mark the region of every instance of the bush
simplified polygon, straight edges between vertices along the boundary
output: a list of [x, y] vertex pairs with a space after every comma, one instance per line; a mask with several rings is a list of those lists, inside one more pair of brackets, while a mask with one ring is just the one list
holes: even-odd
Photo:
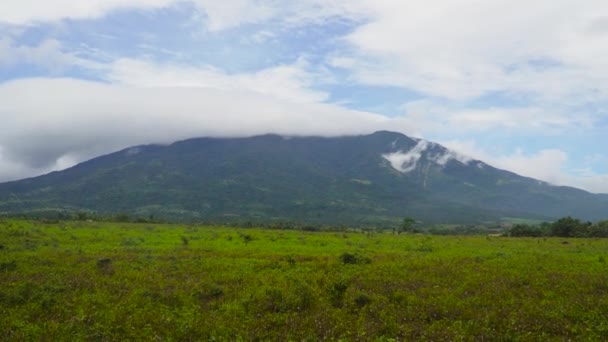
[[112, 264], [112, 260], [108, 258], [103, 258], [105, 259], [99, 259], [96, 264], [96, 265], [98, 269], [102, 274], [111, 275], [114, 273], [113, 265]]
[[241, 239], [242, 239], [245, 244], [247, 244], [255, 239], [251, 236], [252, 235], [246, 234], [239, 232], [239, 235]]
[[513, 237], [540, 237], [544, 234], [540, 228], [523, 224], [517, 224], [511, 228], [509, 232], [509, 235]]
[[349, 286], [349, 282], [345, 280], [339, 280], [332, 285], [329, 290], [329, 297], [331, 302], [334, 307], [340, 307], [343, 305], [344, 297]]
[[588, 236], [593, 237], [599, 237], [604, 238], [608, 237], [608, 221], [602, 221], [590, 227], [589, 228], [588, 232]]
[[364, 256], [346, 252], [339, 256], [340, 261], [344, 264], [366, 264], [371, 263], [371, 259], [365, 256]]
[[357, 264], [358, 260], [356, 255], [349, 253], [344, 253], [340, 256], [340, 260], [341, 260], [343, 264]]
[[568, 216], [569, 217], [562, 218], [550, 225], [550, 231], [552, 236], [563, 237], [567, 237], [584, 236], [586, 232], [585, 231], [587, 227], [579, 220]]
[[359, 294], [361, 295], [357, 296], [354, 300], [355, 305], [360, 309], [367, 305], [368, 304], [372, 301], [370, 297], [364, 294]]
[[17, 264], [15, 260], [8, 262], [4, 262], [0, 263], [0, 272], [11, 271], [12, 271], [16, 270], [17, 266]]

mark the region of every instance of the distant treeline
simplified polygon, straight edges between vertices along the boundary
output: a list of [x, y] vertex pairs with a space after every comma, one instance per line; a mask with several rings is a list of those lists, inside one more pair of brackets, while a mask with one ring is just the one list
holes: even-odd
[[0, 217], [31, 220], [36, 220], [46, 223], [57, 223], [61, 221], [85, 221], [158, 224], [167, 223], [194, 224], [198, 225], [246, 228], [258, 228], [286, 230], [299, 230], [312, 232], [319, 231], [357, 231], [365, 233], [384, 232], [403, 233], [418, 233], [434, 235], [484, 235], [490, 233], [496, 233], [514, 237], [597, 237], [608, 238], [608, 220], [592, 223], [567, 216], [551, 223], [545, 222], [536, 225], [528, 224], [516, 224], [511, 228], [506, 230], [498, 225], [494, 226], [480, 225], [466, 225], [449, 228], [440, 226], [425, 226], [419, 223], [412, 225], [411, 229], [404, 229], [402, 225], [386, 223], [378, 225], [368, 225], [362, 226], [338, 224], [323, 224], [292, 221], [250, 221], [246, 220], [225, 222], [211, 221], [175, 221], [149, 215], [148, 217], [132, 216], [126, 213], [110, 214], [105, 215], [91, 212], [81, 212], [73, 213], [56, 211], [52, 212], [5, 215], [0, 215]]
[[514, 225], [509, 231], [509, 236], [516, 237], [595, 237], [608, 237], [608, 221], [603, 221], [596, 223], [588, 222], [584, 222], [578, 219], [570, 217], [564, 217], [552, 223], [545, 222], [538, 225], [518, 224]]
[[394, 229], [394, 227], [386, 224], [380, 227], [353, 227], [348, 225], [338, 224], [326, 224], [310, 223], [294, 221], [270, 221], [233, 220], [224, 222], [216, 220], [207, 221], [203, 220], [173, 220], [151, 215], [146, 217], [140, 216], [132, 216], [126, 213], [110, 214], [102, 214], [91, 212], [79, 212], [75, 213], [54, 211], [55, 212], [33, 213], [23, 213], [7, 215], [0, 215], [0, 219], [5, 218], [29, 220], [36, 220], [45, 223], [51, 224], [58, 223], [62, 221], [82, 221], [105, 222], [130, 223], [169, 224], [183, 224], [211, 226], [220, 226], [240, 228], [259, 228], [285, 230], [299, 230], [312, 232], [319, 231], [381, 231]]

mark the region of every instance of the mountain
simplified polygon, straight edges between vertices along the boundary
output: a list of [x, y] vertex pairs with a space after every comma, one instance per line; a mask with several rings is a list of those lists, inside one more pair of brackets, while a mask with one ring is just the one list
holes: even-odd
[[0, 184], [0, 214], [93, 211], [102, 214], [128, 213], [133, 216], [147, 217], [151, 215], [174, 220], [199, 220], [211, 222], [270, 222], [293, 221], [313, 223], [371, 225], [394, 224], [407, 215], [427, 223], [475, 223], [499, 220], [506, 217], [548, 220], [568, 215], [588, 220], [605, 219], [608, 214], [608, 195], [592, 194], [575, 188], [554, 186], [547, 183], [495, 168], [480, 161], [470, 159], [432, 142], [410, 138], [398, 133], [383, 131], [368, 135], [329, 138], [315, 137], [284, 137], [276, 135], [265, 135], [246, 138], [200, 138], [181, 141], [167, 146], [157, 145], [137, 146], [87, 161], [69, 169], [34, 178]]

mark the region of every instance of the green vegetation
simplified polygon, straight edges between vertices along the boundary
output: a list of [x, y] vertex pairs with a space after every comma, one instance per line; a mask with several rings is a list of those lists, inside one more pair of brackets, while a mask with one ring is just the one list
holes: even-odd
[[509, 231], [509, 235], [515, 237], [539, 237], [543, 236], [564, 237], [589, 237], [596, 238], [601, 237], [603, 238], [608, 237], [608, 221], [601, 221], [594, 224], [590, 222], [583, 222], [578, 219], [570, 217], [564, 217], [552, 223], [542, 223], [538, 225], [518, 224], [514, 225]]
[[0, 220], [0, 340], [318, 340], [323, 339], [336, 340], [608, 340], [608, 239], [520, 238], [477, 236], [455, 237], [365, 232], [313, 232], [298, 230], [243, 229], [179, 225], [79, 222], [46, 223], [34, 221]]
[[403, 219], [403, 220], [400, 227], [399, 228], [399, 232], [410, 233], [414, 233], [418, 232], [414, 226], [416, 224], [416, 220], [410, 217], [407, 217]]

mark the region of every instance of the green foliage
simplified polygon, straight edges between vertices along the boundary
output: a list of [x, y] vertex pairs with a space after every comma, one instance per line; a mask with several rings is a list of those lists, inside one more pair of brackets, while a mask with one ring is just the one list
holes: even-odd
[[114, 217], [114, 221], [117, 222], [130, 222], [130, 218], [128, 214], [123, 212], [121, 212]]
[[365, 294], [359, 294], [354, 300], [355, 305], [360, 309], [361, 309], [372, 302], [372, 299], [368, 296]]
[[[606, 309], [608, 305], [608, 239], [524, 238], [473, 236], [430, 236], [419, 234], [398, 235], [387, 232], [360, 232], [349, 230], [338, 232], [177, 225], [79, 221], [40, 225], [39, 221], [0, 220], [0, 240], [5, 247], [0, 252], [0, 335], [1, 341], [64, 340], [170, 340], [351, 341], [360, 340], [383, 341], [441, 341], [486, 340], [499, 341], [608, 340]], [[601, 222], [590, 226], [588, 232], [601, 231], [607, 223]], [[552, 224], [543, 225], [548, 233]], [[188, 240], [186, 249], [182, 237]]]
[[99, 259], [96, 264], [97, 268], [100, 272], [101, 273], [107, 275], [112, 275], [114, 272], [113, 263], [112, 265], [112, 260], [108, 258], [102, 258], [104, 259]]
[[17, 264], [15, 260], [13, 260], [9, 262], [0, 262], [0, 272], [4, 272], [13, 271], [17, 269]]
[[515, 224], [509, 231], [509, 235], [513, 237], [538, 237], [543, 236], [566, 237], [608, 237], [608, 221], [602, 221], [595, 224], [588, 222], [583, 222], [578, 219], [567, 216], [552, 223], [543, 223], [537, 226], [522, 224]]
[[339, 279], [330, 286], [329, 293], [329, 297], [331, 304], [335, 307], [341, 307], [343, 304], [345, 295], [348, 288], [350, 284], [346, 279]]
[[544, 235], [544, 234], [543, 230], [537, 227], [532, 226], [525, 224], [515, 224], [509, 231], [509, 235], [513, 237], [540, 237]]
[[360, 255], [346, 252], [340, 255], [340, 261], [344, 264], [367, 264], [371, 262], [371, 259], [362, 255]]
[[405, 217], [407, 218], [404, 218], [400, 225], [399, 230], [400, 232], [409, 233], [413, 233], [418, 232], [414, 227], [415, 223], [416, 225], [416, 220], [410, 217]]
[[602, 221], [588, 228], [588, 236], [591, 237], [596, 237], [607, 238], [608, 236], [608, 221]]
[[582, 236], [585, 229], [585, 227], [581, 221], [577, 219], [570, 217], [566, 217], [560, 219], [552, 224], [550, 233], [552, 236], [565, 237], [569, 237]]
[[348, 253], [344, 253], [340, 256], [340, 260], [345, 264], [355, 264], [358, 262], [357, 258], [354, 254]]

